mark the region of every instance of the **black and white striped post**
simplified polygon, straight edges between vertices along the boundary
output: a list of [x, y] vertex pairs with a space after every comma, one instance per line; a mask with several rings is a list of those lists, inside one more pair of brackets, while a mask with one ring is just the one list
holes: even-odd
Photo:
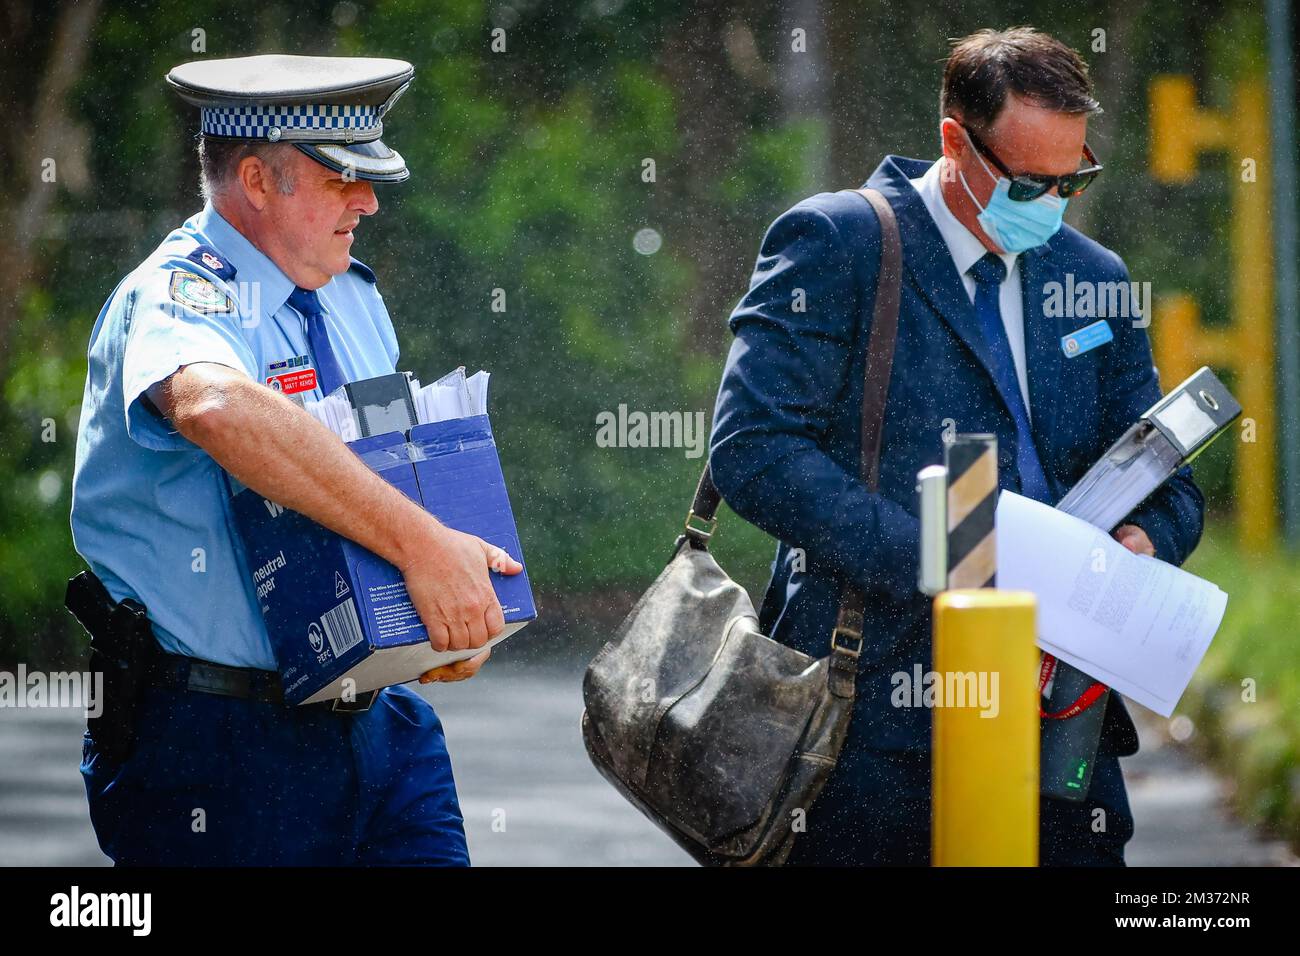
[[996, 535], [994, 522], [998, 493], [997, 441], [993, 434], [959, 434], [945, 445], [945, 461], [948, 477], [947, 511], [948, 545], [948, 587], [953, 589], [996, 587]]

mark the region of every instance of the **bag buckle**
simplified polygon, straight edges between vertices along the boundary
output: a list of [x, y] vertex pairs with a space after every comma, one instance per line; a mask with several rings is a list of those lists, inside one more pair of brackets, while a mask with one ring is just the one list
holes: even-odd
[[379, 689], [358, 693], [355, 700], [349, 701], [339, 698], [333, 699], [330, 711], [342, 713], [361, 713], [369, 710], [378, 696]]
[[[704, 542], [709, 540], [715, 531], [718, 523], [718, 518], [705, 519], [695, 513], [693, 509], [688, 512], [685, 522], [685, 533], [695, 539]], [[692, 525], [692, 520], [707, 522], [707, 530]]]
[[[861, 633], [848, 628], [838, 626], [832, 631], [831, 646], [833, 652], [838, 651], [854, 658], [860, 657], [864, 640]], [[841, 635], [856, 642], [856, 647], [849, 647], [841, 642]]]

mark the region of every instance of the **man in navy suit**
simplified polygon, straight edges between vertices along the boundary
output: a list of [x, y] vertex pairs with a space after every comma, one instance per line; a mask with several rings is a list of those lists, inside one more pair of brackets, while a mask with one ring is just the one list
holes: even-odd
[[[899, 329], [883, 429], [878, 493], [869, 492], [859, 476], [859, 429], [865, 359], [881, 246], [879, 221], [867, 201], [852, 191], [818, 194], [795, 205], [772, 224], [763, 240], [749, 290], [729, 319], [735, 337], [718, 395], [711, 446], [713, 480], [733, 510], [780, 540], [760, 618], [764, 632], [813, 656], [826, 655], [844, 581], [855, 581], [868, 595], [854, 717], [836, 772], [810, 811], [790, 863], [926, 864], [930, 848], [930, 711], [891, 705], [892, 673], [930, 665], [931, 601], [916, 588], [918, 552], [915, 481], [922, 466], [942, 462], [945, 432], [988, 432], [998, 436], [999, 486], [1054, 505], [1119, 435], [1162, 395], [1143, 320], [1131, 314], [1077, 318], [1049, 306], [1055, 283], [1129, 283], [1122, 259], [1059, 220], [1065, 206], [1101, 171], [1085, 140], [1088, 116], [1099, 110], [1084, 63], [1074, 51], [1037, 30], [979, 32], [956, 43], [946, 66], [941, 101], [942, 159], [933, 163], [888, 155], [867, 182], [889, 201], [902, 232], [903, 268]], [[1138, 750], [1135, 728], [1119, 695], [1110, 693], [1091, 787], [1083, 803], [1042, 798], [1039, 861], [1044, 865], [1121, 865], [1133, 824], [1118, 759]], [[1203, 499], [1186, 466], [1115, 529], [1114, 536], [1130, 549], [1180, 565], [1194, 549], [1202, 531]], [[1081, 346], [1065, 343], [1078, 328], [1100, 322]]]

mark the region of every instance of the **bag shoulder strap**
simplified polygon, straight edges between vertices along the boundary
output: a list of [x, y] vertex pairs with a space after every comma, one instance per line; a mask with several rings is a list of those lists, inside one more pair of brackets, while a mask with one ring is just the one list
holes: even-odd
[[887, 200], [876, 190], [864, 188], [856, 191], [871, 203], [881, 223], [881, 258], [877, 281], [863, 394], [861, 430], [860, 471], [869, 489], [877, 492], [879, 477], [879, 457], [882, 439], [884, 416], [897, 338], [901, 293], [901, 240], [895, 215]]
[[[881, 257], [875, 292], [861, 410], [860, 475], [870, 491], [877, 491], [884, 413], [897, 336], [901, 281], [901, 240], [896, 218], [892, 208], [882, 194], [871, 188], [853, 190], [866, 199], [876, 212], [881, 228]], [[722, 498], [711, 478], [710, 466], [705, 463], [685, 525], [685, 536], [693, 547], [705, 548], [717, 522], [715, 515]], [[703, 528], [696, 525], [696, 521], [705, 523]]]
[[[875, 209], [881, 230], [881, 256], [873, 304], [861, 410], [859, 474], [871, 492], [877, 491], [884, 415], [897, 337], [901, 291], [901, 237], [893, 209], [881, 193], [869, 187], [855, 190]], [[855, 694], [855, 678], [863, 644], [865, 596], [856, 584], [845, 582], [837, 617], [831, 636], [827, 688], [836, 697], [851, 699]], [[692, 548], [705, 549], [717, 523], [715, 515], [721, 499], [706, 462], [685, 525], [685, 532], [677, 541], [678, 549], [686, 540]], [[704, 522], [702, 528], [692, 522]]]
[[[862, 409], [860, 470], [870, 491], [877, 491], [884, 415], [897, 337], [901, 294], [901, 241], [896, 218], [887, 201], [877, 190], [863, 189], [857, 191], [875, 207], [881, 226], [881, 256], [866, 368]], [[856, 583], [846, 582], [843, 587], [837, 619], [831, 635], [828, 688], [835, 696], [851, 700], [855, 694], [855, 678], [863, 644], [865, 596]]]

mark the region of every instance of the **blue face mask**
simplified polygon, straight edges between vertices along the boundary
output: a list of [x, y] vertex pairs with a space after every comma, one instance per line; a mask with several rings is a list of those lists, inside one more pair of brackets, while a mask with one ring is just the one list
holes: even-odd
[[1004, 177], [996, 177], [971, 143], [972, 150], [990, 177], [996, 180], [995, 188], [987, 206], [983, 206], [976, 200], [960, 170], [958, 174], [970, 198], [981, 211], [976, 219], [984, 231], [1000, 248], [1009, 253], [1019, 253], [1044, 244], [1060, 229], [1068, 200], [1049, 194], [1024, 202], [1012, 200], [1009, 196], [1010, 181]]

